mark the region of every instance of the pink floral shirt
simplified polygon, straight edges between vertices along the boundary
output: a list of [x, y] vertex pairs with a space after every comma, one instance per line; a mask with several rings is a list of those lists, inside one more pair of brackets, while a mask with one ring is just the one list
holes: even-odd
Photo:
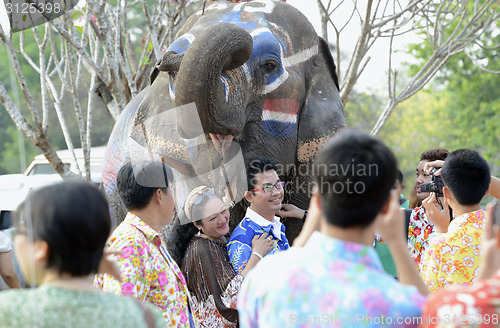
[[188, 309], [189, 295], [184, 277], [176, 263], [171, 258], [163, 244], [158, 233], [133, 214], [128, 213], [127, 217], [113, 232], [106, 245], [110, 249], [122, 251], [122, 255], [115, 257], [115, 261], [119, 264], [121, 271], [122, 284], [108, 274], [100, 274], [95, 277], [94, 284], [107, 292], [111, 292], [115, 294], [131, 295], [140, 300], [149, 302], [161, 310], [167, 327], [189, 327], [189, 314]]
[[408, 235], [408, 247], [411, 256], [415, 262], [418, 268], [419, 266], [423, 255], [429, 244], [429, 240], [433, 237], [438, 234], [436, 231], [433, 223], [429, 221], [426, 214], [423, 206], [420, 206], [413, 209], [411, 213], [409, 224]]

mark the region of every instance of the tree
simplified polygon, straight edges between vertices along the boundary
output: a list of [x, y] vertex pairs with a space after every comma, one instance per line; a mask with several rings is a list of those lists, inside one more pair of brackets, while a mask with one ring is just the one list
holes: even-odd
[[[367, 55], [370, 48], [381, 38], [389, 38], [388, 57], [388, 81], [387, 85], [388, 97], [387, 103], [372, 131], [373, 134], [378, 134], [397, 105], [412, 96], [426, 85], [453, 55], [465, 52], [477, 63], [481, 62], [474, 55], [471, 50], [477, 48], [495, 50], [500, 44], [493, 45], [489, 43], [489, 39], [482, 37], [499, 28], [500, 14], [499, 2], [495, 0], [412, 0], [405, 1], [391, 0], [369, 0], [358, 3], [358, 1], [348, 2], [344, 0], [335, 3], [330, 0], [318, 0], [323, 22], [328, 21], [334, 29], [337, 52], [338, 74], [342, 81], [341, 88], [341, 98], [345, 105], [348, 101], [352, 90], [370, 59]], [[417, 33], [425, 38], [430, 46], [431, 54], [417, 72], [415, 72], [404, 86], [398, 90], [397, 86], [398, 71], [392, 67], [392, 50], [394, 39], [405, 35], [411, 31]], [[362, 28], [346, 72], [341, 74], [341, 60], [339, 51], [342, 47], [340, 43], [341, 35], [349, 24], [357, 18]], [[350, 13], [346, 22], [340, 24], [336, 23], [334, 16], [336, 11], [345, 13], [350, 6]]]
[[[68, 149], [73, 150], [73, 138], [67, 124], [67, 118], [63, 109], [69, 100], [76, 117], [79, 142], [84, 150], [86, 179], [90, 179], [89, 154], [93, 124], [94, 111], [98, 93], [105, 97], [109, 112], [116, 119], [128, 101], [147, 85], [151, 68], [171, 41], [179, 25], [192, 9], [197, 6], [186, 0], [172, 1], [137, 0], [130, 3], [126, 0], [110, 2], [106, 1], [88, 0], [85, 6], [41, 26], [34, 28], [30, 32], [20, 31], [19, 44], [12, 43], [15, 39], [11, 33], [7, 34], [0, 27], [0, 42], [6, 47], [28, 111], [24, 113], [13, 100], [2, 82], [0, 82], [0, 100], [19, 130], [35, 145], [41, 149], [56, 171], [64, 177], [71, 174], [58, 157], [48, 135], [50, 110], [55, 110]], [[38, 79], [26, 79], [24, 59], [32, 71], [36, 72]], [[86, 103], [82, 102], [82, 93], [86, 93]], [[36, 53], [30, 51], [29, 47], [37, 47]]]

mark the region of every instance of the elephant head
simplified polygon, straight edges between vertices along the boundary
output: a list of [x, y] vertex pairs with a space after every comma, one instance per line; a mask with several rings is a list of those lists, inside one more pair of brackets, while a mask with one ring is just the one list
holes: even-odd
[[[177, 138], [183, 140], [206, 139], [208, 147], [204, 150], [198, 149], [198, 156], [206, 151], [210, 158], [219, 157], [216, 161], [195, 160], [187, 155], [189, 151], [178, 152], [179, 148], [172, 148], [173, 138], [165, 135], [165, 129], [147, 130], [146, 137], [134, 137], [151, 150], [178, 162], [186, 174], [205, 172], [213, 168], [214, 162], [220, 162], [237, 154], [236, 150], [231, 153], [231, 146], [237, 145], [246, 161], [256, 157], [266, 157], [275, 161], [280, 169], [279, 175], [287, 184], [287, 200], [304, 209], [308, 205], [311, 161], [321, 146], [334, 134], [345, 126], [344, 111], [340, 98], [335, 66], [327, 43], [317, 35], [305, 16], [292, 6], [285, 3], [266, 0], [257, 1], [234, 4], [223, 1], [213, 3], [204, 10], [190, 17], [151, 74], [152, 85], [140, 95], [141, 99], [135, 102], [135, 118], [126, 120], [135, 127], [143, 127], [144, 121], [160, 113], [175, 112], [175, 127]], [[195, 104], [196, 112], [185, 110], [187, 104]]]

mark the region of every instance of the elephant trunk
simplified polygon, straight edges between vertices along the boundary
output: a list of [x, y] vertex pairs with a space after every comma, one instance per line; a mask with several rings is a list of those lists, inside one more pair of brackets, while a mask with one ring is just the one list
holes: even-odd
[[[241, 66], [249, 59], [252, 53], [253, 44], [251, 35], [243, 29], [231, 23], [221, 23], [211, 27], [195, 38], [188, 50], [184, 53], [178, 71], [175, 84], [175, 105], [180, 106], [195, 102], [204, 133], [235, 136], [241, 133], [244, 125], [246, 102], [249, 88], [247, 76]], [[199, 126], [194, 127], [193, 118], [187, 110], [177, 110], [179, 133], [186, 138], [193, 138], [201, 134]]]

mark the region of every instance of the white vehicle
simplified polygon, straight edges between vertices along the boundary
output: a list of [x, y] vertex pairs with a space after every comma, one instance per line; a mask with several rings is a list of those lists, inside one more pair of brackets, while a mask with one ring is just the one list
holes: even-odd
[[[10, 225], [10, 212], [16, 209], [19, 203], [21, 203], [29, 192], [34, 189], [57, 182], [62, 180], [61, 176], [57, 174], [43, 154], [36, 156], [23, 174], [18, 174], [0, 175], [0, 230], [5, 229]], [[102, 168], [106, 146], [101, 147], [92, 147], [90, 153], [90, 168], [92, 181], [97, 185], [101, 183], [102, 179]], [[74, 173], [84, 175], [84, 163], [83, 150], [80, 148], [74, 150], [77, 161], [75, 162], [74, 158], [69, 150], [62, 150], [57, 153], [62, 162]]]

